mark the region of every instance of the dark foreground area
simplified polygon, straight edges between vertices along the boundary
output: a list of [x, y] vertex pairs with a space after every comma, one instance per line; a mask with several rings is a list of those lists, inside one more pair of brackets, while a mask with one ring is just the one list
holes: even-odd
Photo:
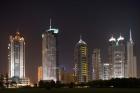
[[4, 89], [0, 90], [0, 93], [140, 93], [140, 88], [128, 88], [130, 89], [126, 88], [67, 88], [53, 89], [49, 90], [42, 88], [31, 88], [29, 89], [23, 88], [21, 89]]

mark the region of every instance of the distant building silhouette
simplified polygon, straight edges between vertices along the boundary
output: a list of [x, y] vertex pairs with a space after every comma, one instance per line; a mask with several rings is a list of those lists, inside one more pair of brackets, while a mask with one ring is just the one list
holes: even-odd
[[59, 73], [60, 79], [59, 80], [63, 83], [69, 84], [68, 83], [74, 82], [74, 79], [73, 72], [68, 72], [62, 67], [59, 72], [60, 74]]

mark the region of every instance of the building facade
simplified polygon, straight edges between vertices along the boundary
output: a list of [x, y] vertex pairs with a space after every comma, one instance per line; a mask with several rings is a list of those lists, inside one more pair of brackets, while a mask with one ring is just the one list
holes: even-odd
[[134, 50], [133, 52], [134, 48], [133, 50], [134, 43], [132, 39], [132, 35], [131, 30], [130, 28], [130, 34], [129, 39], [126, 44], [123, 36], [122, 38], [121, 34], [119, 38], [117, 38], [117, 39], [112, 36], [109, 40], [109, 67], [110, 65], [109, 69], [110, 79], [113, 78], [137, 78], [137, 65], [136, 56], [134, 56]]
[[9, 53], [8, 52], [9, 67], [9, 74], [8, 72], [9, 78], [13, 78], [15, 77], [21, 79], [25, 78], [25, 43], [24, 39], [20, 34], [19, 32], [16, 32], [15, 36], [10, 36], [9, 41], [10, 41], [8, 45], [8, 49]]
[[57, 39], [58, 29], [51, 28], [51, 21], [50, 24], [50, 28], [42, 34], [42, 62], [43, 76], [43, 80], [52, 80], [57, 81], [58, 79], [58, 62], [57, 57], [58, 59], [57, 55], [58, 57], [57, 52]]
[[103, 79], [103, 66], [101, 62], [101, 60], [100, 49], [95, 49], [94, 48], [92, 57], [92, 61], [93, 71], [92, 69], [93, 75], [92, 73], [93, 77], [92, 75], [92, 80], [96, 80]]
[[75, 62], [74, 67], [75, 65], [74, 70], [75, 74], [74, 72], [75, 82], [79, 83], [84, 82], [88, 82], [89, 80], [89, 69], [88, 54], [88, 49], [87, 44], [83, 41], [81, 37], [80, 38], [79, 42], [76, 44], [74, 51], [74, 64]]
[[131, 30], [130, 28], [130, 38], [128, 42], [127, 43], [127, 63], [128, 67], [127, 71], [128, 75], [128, 78], [137, 78], [137, 65], [136, 56], [134, 56], [133, 48], [134, 44], [132, 37]]
[[103, 66], [103, 80], [109, 80], [110, 78], [110, 73], [109, 75], [110, 70], [109, 66], [110, 68], [109, 64], [110, 65], [109, 63], [104, 63]]
[[38, 69], [38, 82], [43, 79], [43, 77], [42, 79], [43, 73], [42, 66], [39, 66]]
[[126, 56], [125, 52], [126, 53], [125, 49], [124, 36], [123, 38], [120, 34], [119, 38], [117, 38], [117, 39], [112, 36], [109, 40], [109, 58], [110, 70], [109, 74], [110, 72], [110, 78], [125, 78], [126, 76], [125, 77], [126, 70], [125, 66], [126, 64]]

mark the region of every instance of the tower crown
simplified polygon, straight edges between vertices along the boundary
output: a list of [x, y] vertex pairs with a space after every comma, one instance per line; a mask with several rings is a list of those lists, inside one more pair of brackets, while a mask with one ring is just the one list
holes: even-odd
[[131, 29], [130, 27], [130, 33], [129, 31], [130, 36], [129, 39], [130, 37], [129, 42], [133, 44], [132, 34]]
[[116, 40], [113, 36], [113, 34], [109, 40], [109, 42], [115, 42]]
[[86, 44], [85, 41], [82, 40], [82, 35], [80, 35], [80, 39], [78, 43], [85, 44]]
[[52, 22], [50, 18], [50, 25], [48, 31], [52, 31], [55, 35], [56, 34], [60, 31], [58, 29], [54, 28], [52, 28], [51, 24], [52, 26]]
[[120, 36], [117, 40], [118, 42], [124, 40], [124, 38], [120, 33]]

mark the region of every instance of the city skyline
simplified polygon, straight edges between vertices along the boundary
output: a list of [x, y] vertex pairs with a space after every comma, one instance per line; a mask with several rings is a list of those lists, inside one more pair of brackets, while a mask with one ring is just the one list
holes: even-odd
[[[83, 1], [59, 2], [53, 2], [49, 1], [43, 2], [31, 2], [19, 1], [15, 2], [11, 1], [7, 2], [2, 2], [0, 7], [1, 13], [0, 20], [1, 18], [0, 25], [0, 38], [1, 36], [0, 42], [1, 46], [0, 47], [1, 51], [0, 56], [0, 64], [2, 64], [0, 71], [6, 73], [8, 68], [8, 61], [7, 56], [8, 52], [7, 50], [8, 36], [15, 33], [17, 28], [18, 28], [25, 38], [26, 44], [26, 70], [27, 70], [26, 74], [32, 79], [37, 80], [37, 68], [41, 63], [41, 36], [44, 31], [49, 28], [49, 19], [52, 18], [52, 23], [54, 27], [59, 28], [60, 32], [58, 36], [59, 46], [58, 44], [59, 54], [59, 61], [61, 65], [67, 69], [67, 71], [71, 71], [73, 66], [73, 51], [75, 44], [79, 38], [79, 35], [82, 34], [84, 40], [88, 43], [90, 52], [95, 48], [99, 48], [102, 52], [101, 55], [103, 55], [105, 60], [106, 57], [104, 53], [106, 53], [108, 40], [112, 33], [118, 33], [116, 36], [119, 36], [120, 33], [128, 39], [129, 37], [129, 30], [131, 26], [134, 39], [133, 39], [135, 43], [134, 50], [135, 55], [139, 58], [140, 53], [138, 50], [140, 46], [139, 38], [140, 30], [139, 23], [140, 25], [139, 16], [140, 15], [139, 8], [140, 10], [139, 1], [132, 0], [134, 1], [110, 1], [106, 2], [102, 1], [82, 2]], [[138, 58], [138, 69], [140, 66]], [[91, 56], [90, 59], [91, 61]], [[32, 66], [32, 71], [31, 69]]]

